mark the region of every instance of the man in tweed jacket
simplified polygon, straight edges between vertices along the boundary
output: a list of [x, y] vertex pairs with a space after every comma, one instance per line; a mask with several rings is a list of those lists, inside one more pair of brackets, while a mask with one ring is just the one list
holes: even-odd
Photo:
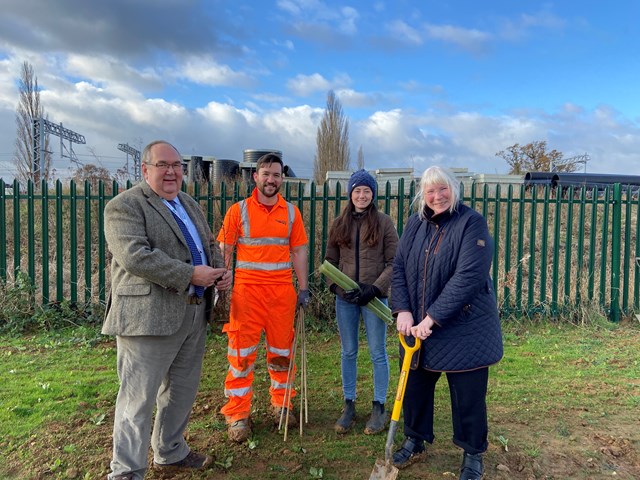
[[144, 182], [118, 195], [105, 207], [105, 237], [113, 257], [111, 268], [111, 288], [102, 333], [117, 336], [117, 367], [120, 383], [114, 420], [112, 470], [108, 477], [112, 480], [143, 479], [146, 470], [153, 409], [157, 407], [151, 440], [156, 468], [204, 468], [212, 462], [211, 457], [191, 451], [183, 436], [197, 391], [205, 348], [207, 318], [213, 303], [215, 288], [226, 291], [231, 285], [231, 273], [226, 269], [205, 218], [197, 203], [180, 189], [183, 175], [181, 157], [175, 147], [165, 141], [155, 141], [146, 146], [141, 157]]

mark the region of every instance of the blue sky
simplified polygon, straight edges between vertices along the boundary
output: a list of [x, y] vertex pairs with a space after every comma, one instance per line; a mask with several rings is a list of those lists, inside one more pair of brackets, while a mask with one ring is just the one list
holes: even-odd
[[[4, 0], [0, 26], [0, 147], [0, 177], [12, 178], [19, 68], [24, 60], [32, 63], [42, 91], [42, 101], [50, 120], [84, 135], [88, 144], [73, 146], [80, 161], [102, 165], [113, 171], [126, 163], [126, 155], [116, 149], [119, 142], [140, 148], [159, 137], [173, 142], [183, 154], [242, 160], [243, 149], [278, 149], [299, 177], [312, 177], [316, 134], [329, 90], [334, 90], [349, 121], [352, 164], [356, 163], [358, 148], [362, 147], [366, 168], [413, 167], [417, 174], [433, 163], [482, 173], [507, 173], [507, 164], [494, 154], [514, 144], [542, 140], [568, 157], [589, 153], [588, 172], [640, 174], [639, 31], [640, 3], [634, 0], [602, 1], [422, 1], [414, 0], [333, 2], [313, 0], [207, 1], [169, 0], [56, 1]], [[57, 172], [62, 179], [71, 174], [68, 160], [60, 159], [57, 139], [52, 141]]]

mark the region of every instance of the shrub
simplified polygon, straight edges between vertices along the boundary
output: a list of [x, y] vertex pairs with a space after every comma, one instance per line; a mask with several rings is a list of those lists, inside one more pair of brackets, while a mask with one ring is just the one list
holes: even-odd
[[18, 334], [28, 330], [31, 325], [35, 307], [35, 289], [31, 280], [27, 274], [23, 272], [18, 272], [14, 279], [8, 278], [0, 283], [0, 333]]
[[66, 300], [55, 302], [40, 306], [36, 306], [35, 291], [34, 285], [28, 275], [23, 272], [18, 272], [14, 279], [8, 279], [0, 284], [0, 334], [18, 335], [24, 333], [42, 330], [50, 331], [67, 327], [90, 326], [96, 326], [101, 324], [104, 311], [103, 305], [98, 304], [79, 304]]

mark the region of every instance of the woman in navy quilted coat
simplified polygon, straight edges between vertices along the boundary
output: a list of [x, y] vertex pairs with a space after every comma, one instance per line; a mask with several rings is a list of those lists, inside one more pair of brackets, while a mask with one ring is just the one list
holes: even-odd
[[482, 455], [488, 447], [488, 432], [486, 402], [488, 367], [502, 359], [503, 349], [499, 315], [490, 273], [494, 242], [489, 233], [486, 221], [479, 213], [460, 203], [459, 183], [450, 171], [435, 165], [423, 173], [415, 200], [419, 211], [410, 217], [401, 238], [395, 257], [391, 290], [393, 311], [397, 318], [397, 330], [404, 335], [423, 339], [416, 368], [408, 376], [403, 407], [405, 441], [393, 456], [393, 462], [400, 469], [425, 458], [425, 442], [433, 443], [434, 389], [442, 373], [446, 373], [450, 391], [453, 429], [453, 442], [464, 450], [460, 480], [481, 479], [483, 472]]

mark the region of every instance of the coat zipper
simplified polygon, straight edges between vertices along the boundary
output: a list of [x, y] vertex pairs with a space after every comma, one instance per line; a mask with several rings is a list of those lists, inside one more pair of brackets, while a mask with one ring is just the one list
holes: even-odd
[[424, 263], [423, 284], [421, 303], [421, 317], [420, 322], [426, 314], [425, 305], [427, 278], [427, 267], [429, 256], [431, 252], [431, 248], [435, 240], [437, 240], [435, 248], [433, 253], [436, 253], [439, 247], [442, 238], [439, 224], [435, 224], [436, 232], [430, 240], [425, 253], [426, 254]]

